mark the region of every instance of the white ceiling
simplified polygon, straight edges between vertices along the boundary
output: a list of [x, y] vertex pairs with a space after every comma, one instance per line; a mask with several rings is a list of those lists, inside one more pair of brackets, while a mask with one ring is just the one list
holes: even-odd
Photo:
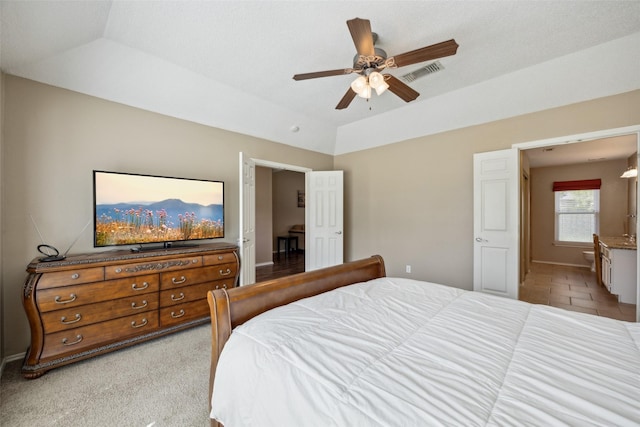
[[597, 162], [621, 159], [627, 159], [638, 150], [638, 142], [635, 134], [624, 135], [581, 142], [564, 143], [556, 145], [530, 149], [523, 151], [528, 159], [530, 167], [535, 167], [558, 166], [571, 164]]
[[[640, 1], [140, 1], [1, 1], [0, 67], [8, 73], [163, 114], [329, 154], [344, 153], [640, 88]], [[390, 92], [366, 101], [357, 97], [347, 110], [334, 110], [355, 75], [336, 76], [295, 82], [293, 74], [351, 67], [355, 49], [345, 22], [354, 17], [367, 18], [379, 38], [377, 44], [391, 56], [453, 38], [461, 45], [456, 55], [440, 59], [445, 69], [409, 84], [422, 95], [408, 105]], [[420, 64], [389, 71], [397, 77], [427, 64]]]

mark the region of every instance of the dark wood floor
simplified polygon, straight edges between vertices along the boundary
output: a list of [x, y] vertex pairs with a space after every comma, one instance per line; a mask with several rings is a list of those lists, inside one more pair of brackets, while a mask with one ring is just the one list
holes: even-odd
[[291, 251], [286, 258], [284, 253], [281, 253], [279, 259], [274, 253], [273, 265], [262, 266], [256, 268], [256, 282], [260, 282], [294, 274], [304, 272], [305, 268], [305, 262], [304, 251]]

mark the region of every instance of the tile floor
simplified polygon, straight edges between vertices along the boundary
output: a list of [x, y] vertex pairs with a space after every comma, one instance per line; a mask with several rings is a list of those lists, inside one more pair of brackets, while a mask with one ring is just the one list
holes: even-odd
[[619, 303], [616, 297], [612, 295], [603, 287], [598, 285], [595, 274], [587, 268], [574, 267], [537, 263], [531, 263], [531, 269], [519, 291], [519, 299], [525, 301], [538, 304], [544, 304], [562, 308], [621, 320], [636, 321], [636, 305]]

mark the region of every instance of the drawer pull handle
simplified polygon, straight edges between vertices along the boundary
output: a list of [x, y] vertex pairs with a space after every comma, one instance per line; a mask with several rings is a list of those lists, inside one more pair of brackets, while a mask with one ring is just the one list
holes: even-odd
[[70, 342], [69, 343], [67, 338], [63, 338], [62, 340], [62, 344], [66, 346], [69, 346], [74, 345], [79, 343], [83, 340], [83, 336], [79, 334], [79, 335], [76, 336], [76, 341]]
[[175, 280], [177, 279], [174, 277], [172, 277], [172, 283], [175, 284], [181, 284], [185, 282], [187, 280], [185, 276], [181, 276], [180, 279]]
[[224, 256], [220, 255], [218, 256], [218, 260], [223, 260], [224, 258]]
[[69, 320], [66, 319], [66, 316], [62, 316], [61, 319], [61, 323], [64, 324], [72, 324], [77, 322], [81, 320], [82, 316], [78, 313], [75, 314], [75, 319]]
[[77, 279], [79, 278], [79, 274], [77, 273], [73, 273], [75, 274], [72, 274], [71, 278], [73, 279]]
[[148, 306], [148, 302], [145, 300], [143, 300], [141, 306], [138, 306], [135, 301], [131, 303], [131, 308], [134, 309], [140, 309], [144, 308]]
[[179, 318], [185, 315], [185, 312], [182, 308], [177, 315], [173, 310], [171, 313], [171, 317], [175, 319]]
[[144, 326], [147, 325], [148, 322], [146, 318], [143, 318], [141, 323], [138, 325], [137, 325], [135, 320], [131, 322], [131, 326], [134, 328], [139, 328]]
[[65, 300], [62, 300], [60, 296], [56, 296], [54, 300], [56, 302], [54, 303], [62, 304], [66, 304], [75, 301], [77, 298], [76, 294], [72, 294], [74, 293], [70, 294], [70, 298]]
[[228, 268], [227, 267], [226, 271], [222, 270], [219, 271], [219, 274], [222, 276], [226, 276], [231, 274], [233, 272]]
[[146, 289], [149, 287], [149, 283], [147, 282], [143, 282], [142, 286], [138, 287], [136, 283], [134, 283], [132, 284], [132, 288], [134, 291], [138, 291]]
[[185, 297], [184, 293], [181, 292], [177, 298], [173, 293], [171, 296], [171, 300], [174, 301], [179, 301], [184, 299]]

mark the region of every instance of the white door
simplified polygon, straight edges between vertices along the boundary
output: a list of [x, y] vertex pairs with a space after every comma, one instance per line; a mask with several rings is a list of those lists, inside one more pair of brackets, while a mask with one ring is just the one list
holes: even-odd
[[344, 241], [343, 226], [343, 171], [315, 171], [306, 173], [306, 236], [305, 245], [306, 249], [305, 262], [305, 270], [309, 271], [343, 263], [343, 245]]
[[519, 179], [518, 148], [474, 154], [474, 290], [517, 299], [519, 283], [518, 279], [519, 253], [518, 239], [519, 233], [518, 211]]
[[239, 286], [255, 283], [256, 230], [255, 225], [255, 179], [256, 165], [254, 160], [240, 152], [240, 186], [239, 203], [240, 201], [239, 237], [238, 242], [241, 268], [239, 282]]

